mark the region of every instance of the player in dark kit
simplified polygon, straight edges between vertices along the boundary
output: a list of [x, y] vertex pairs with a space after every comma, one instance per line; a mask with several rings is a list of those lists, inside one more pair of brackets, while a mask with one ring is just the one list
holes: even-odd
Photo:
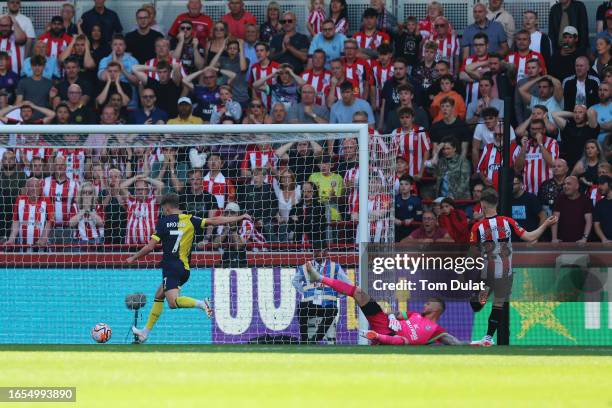
[[512, 257], [511, 236], [512, 230], [524, 241], [535, 241], [544, 233], [547, 228], [557, 222], [557, 217], [553, 216], [549, 217], [536, 229], [532, 231], [525, 231], [513, 218], [497, 215], [498, 195], [494, 189], [488, 189], [482, 192], [480, 202], [484, 215], [483, 219], [474, 224], [471, 230], [470, 239], [470, 244], [480, 244], [486, 263], [485, 277], [487, 288], [479, 294], [479, 302], [471, 302], [473, 310], [477, 312], [486, 304], [490, 291], [494, 293], [493, 307], [489, 317], [487, 333], [483, 339], [477, 342], [480, 346], [490, 346], [494, 344], [492, 338], [498, 327], [504, 305], [510, 298], [512, 286]]
[[135, 254], [125, 260], [130, 264], [154, 250], [157, 244], [161, 241], [163, 253], [161, 264], [163, 280], [156, 292], [153, 306], [144, 329], [131, 328], [141, 344], [146, 341], [150, 332], [163, 311], [164, 298], [171, 309], [180, 308], [200, 308], [206, 312], [208, 316], [212, 318], [212, 309], [207, 299], [197, 300], [193, 298], [180, 295], [180, 290], [190, 277], [190, 258], [195, 234], [201, 233], [205, 225], [220, 225], [250, 219], [249, 214], [227, 217], [222, 216], [203, 219], [189, 214], [183, 214], [179, 207], [179, 197], [174, 192], [163, 196], [160, 204], [165, 214], [158, 219], [155, 232], [148, 243]]

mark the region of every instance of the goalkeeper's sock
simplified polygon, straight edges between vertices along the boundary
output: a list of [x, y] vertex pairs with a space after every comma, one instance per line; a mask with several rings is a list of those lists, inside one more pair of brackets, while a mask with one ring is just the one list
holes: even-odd
[[492, 337], [495, 333], [497, 329], [502, 316], [502, 308], [499, 308], [494, 306], [491, 311], [488, 321], [488, 324], [487, 335]]
[[407, 344], [407, 342], [405, 338], [401, 336], [392, 336], [380, 334], [378, 334], [377, 339], [380, 344], [391, 345], [402, 345]]
[[198, 301], [200, 304], [199, 308], [200, 307], [202, 306], [203, 302], [190, 297], [182, 296], [177, 298], [175, 302], [178, 308], [191, 308], [198, 307]]
[[145, 327], [143, 330], [147, 334], [149, 333], [162, 313], [164, 308], [164, 299], [158, 300], [160, 299], [155, 299], [151, 310]]
[[340, 293], [347, 295], [352, 297], [355, 294], [356, 286], [346, 283], [340, 280], [335, 279], [326, 277], [322, 277], [321, 283], [326, 285]]

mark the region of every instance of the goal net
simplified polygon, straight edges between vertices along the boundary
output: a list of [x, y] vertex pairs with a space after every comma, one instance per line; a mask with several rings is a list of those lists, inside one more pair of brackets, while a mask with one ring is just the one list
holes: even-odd
[[[2, 202], [0, 262], [0, 343], [90, 343], [90, 329], [100, 321], [112, 327], [114, 343], [132, 342], [130, 328], [135, 320], [143, 327], [153, 303], [154, 294], [161, 281], [160, 248], [131, 266], [125, 259], [149, 241], [162, 210], [159, 203], [163, 193], [178, 193], [183, 211], [204, 218], [248, 213], [252, 219], [217, 227], [208, 226], [194, 235], [190, 279], [182, 289], [182, 295], [213, 300], [215, 315], [211, 321], [196, 309], [169, 312], [167, 305], [150, 336], [150, 343], [242, 343], [255, 342], [358, 343], [359, 313], [353, 300], [315, 286], [303, 275], [303, 264], [315, 260], [318, 269], [332, 268], [334, 276], [359, 285], [358, 242], [392, 243], [395, 178], [395, 152], [390, 136], [369, 135], [366, 125], [225, 126], [189, 127], [181, 126], [41, 127], [19, 126], [20, 133], [2, 133]], [[145, 293], [147, 303], [136, 311], [126, 295]]]

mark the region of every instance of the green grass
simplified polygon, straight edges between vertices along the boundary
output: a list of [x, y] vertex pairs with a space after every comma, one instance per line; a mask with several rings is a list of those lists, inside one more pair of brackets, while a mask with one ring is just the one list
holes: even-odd
[[[543, 406], [612, 407], [610, 380], [612, 372], [612, 348], [552, 348], [496, 347], [487, 349], [472, 347], [350, 347], [162, 345], [101, 346], [0, 346], [0, 386], [77, 386], [77, 404], [52, 404], [52, 406], [113, 407], [257, 407], [379, 407], [450, 406], [454, 407]], [[0, 403], [0, 408], [11, 405]]]

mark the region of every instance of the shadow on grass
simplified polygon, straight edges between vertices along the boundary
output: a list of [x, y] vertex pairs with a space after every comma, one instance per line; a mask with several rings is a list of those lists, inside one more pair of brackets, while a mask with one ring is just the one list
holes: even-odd
[[179, 352], [190, 353], [263, 353], [296, 354], [403, 354], [426, 355], [489, 355], [544, 356], [612, 356], [612, 347], [556, 346], [552, 347], [542, 346], [533, 347], [521, 346], [500, 346], [487, 348], [468, 346], [418, 346], [414, 347], [398, 346], [384, 346], [374, 347], [370, 346], [338, 345], [334, 346], [290, 345], [211, 345], [203, 344], [195, 345], [167, 344], [159, 345], [153, 344], [137, 345], [129, 344], [119, 345], [115, 344], [99, 345], [95, 344], [89, 345], [10, 345], [2, 344], [0, 348], [0, 352], [95, 352], [156, 353], [160, 352], [175, 353]]

